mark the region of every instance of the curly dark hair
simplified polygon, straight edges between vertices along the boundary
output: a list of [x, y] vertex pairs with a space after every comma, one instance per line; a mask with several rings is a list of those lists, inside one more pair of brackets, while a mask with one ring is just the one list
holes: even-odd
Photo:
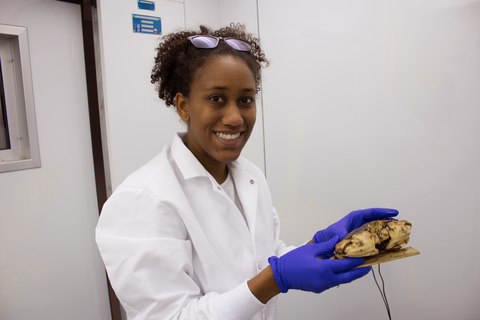
[[[250, 34], [246, 33], [244, 25], [231, 23], [230, 26], [214, 31], [202, 25], [200, 27], [200, 31], [182, 31], [169, 34], [163, 37], [159, 45], [156, 49], [157, 53], [151, 75], [151, 83], [156, 85], [156, 89], [160, 98], [165, 101], [167, 107], [175, 105], [175, 95], [180, 92], [188, 98], [190, 88], [195, 71], [204, 64], [209, 57], [223, 55], [230, 55], [238, 57], [245, 61], [255, 77], [256, 87], [258, 93], [261, 77], [261, 68], [268, 66], [269, 63], [259, 45], [259, 39]], [[252, 48], [251, 53], [236, 51], [222, 40], [215, 49], [198, 49], [191, 45], [187, 46], [188, 37], [195, 35], [210, 35], [218, 37], [233, 37], [245, 40], [251, 42]]]

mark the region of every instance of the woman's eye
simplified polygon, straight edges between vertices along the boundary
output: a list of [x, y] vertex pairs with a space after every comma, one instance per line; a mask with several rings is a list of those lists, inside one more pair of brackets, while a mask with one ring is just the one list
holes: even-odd
[[242, 104], [249, 104], [253, 102], [253, 99], [251, 98], [241, 98], [240, 101]]
[[219, 96], [212, 96], [211, 98], [210, 96], [210, 100], [216, 102], [224, 102], [223, 98]]

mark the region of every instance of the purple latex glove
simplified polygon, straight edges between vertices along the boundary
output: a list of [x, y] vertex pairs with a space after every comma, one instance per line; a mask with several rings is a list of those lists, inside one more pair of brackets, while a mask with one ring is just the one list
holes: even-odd
[[284, 294], [290, 289], [294, 289], [319, 293], [338, 285], [350, 282], [367, 274], [370, 269], [369, 267], [353, 269], [364, 262], [365, 258], [352, 258], [332, 260], [323, 260], [317, 257], [320, 255], [332, 252], [339, 238], [335, 237], [329, 241], [318, 244], [307, 244], [291, 251], [279, 258], [273, 256], [268, 259], [272, 269], [276, 283]]
[[373, 208], [368, 209], [353, 211], [337, 222], [331, 225], [324, 230], [318, 231], [315, 235], [313, 239], [314, 243], [319, 243], [327, 241], [331, 239], [335, 236], [338, 236], [341, 241], [349, 232], [350, 232], [366, 223], [371, 221], [391, 218], [397, 216], [399, 212], [395, 209]]
[[[375, 208], [353, 211], [337, 222], [331, 225], [324, 230], [318, 231], [313, 238], [314, 243], [321, 243], [329, 240], [336, 236], [341, 240], [350, 232], [368, 222], [383, 219], [388, 219], [397, 216], [399, 212], [395, 209]], [[330, 253], [326, 254], [322, 254], [321, 257], [325, 259], [329, 258], [334, 255]]]

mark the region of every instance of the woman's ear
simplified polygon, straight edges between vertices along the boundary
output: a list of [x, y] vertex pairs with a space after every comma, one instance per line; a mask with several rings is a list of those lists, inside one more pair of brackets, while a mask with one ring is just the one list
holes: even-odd
[[183, 95], [183, 94], [179, 92], [179, 93], [176, 94], [175, 99], [175, 106], [178, 114], [182, 120], [186, 123], [188, 123], [189, 119], [189, 103], [188, 98]]

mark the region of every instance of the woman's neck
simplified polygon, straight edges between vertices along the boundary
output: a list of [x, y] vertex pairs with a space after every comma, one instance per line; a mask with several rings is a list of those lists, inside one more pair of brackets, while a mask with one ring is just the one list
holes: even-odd
[[214, 178], [219, 184], [221, 184], [227, 179], [228, 173], [227, 165], [224, 163], [214, 165], [210, 165], [202, 163], [202, 164], [205, 168]]

